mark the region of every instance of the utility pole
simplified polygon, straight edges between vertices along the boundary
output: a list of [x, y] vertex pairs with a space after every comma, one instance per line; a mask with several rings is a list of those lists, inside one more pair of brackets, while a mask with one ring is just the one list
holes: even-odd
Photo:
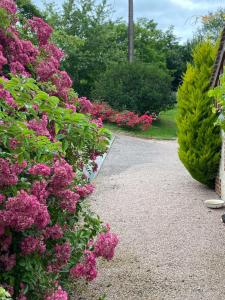
[[128, 59], [129, 63], [132, 63], [134, 59], [134, 23], [133, 10], [134, 12], [133, 5], [133, 0], [128, 0], [129, 2], [129, 16], [128, 33]]

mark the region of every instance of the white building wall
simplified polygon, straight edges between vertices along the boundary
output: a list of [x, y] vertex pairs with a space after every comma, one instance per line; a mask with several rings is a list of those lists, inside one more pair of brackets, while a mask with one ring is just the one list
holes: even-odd
[[221, 197], [225, 202], [225, 134], [223, 130], [221, 134], [222, 135], [222, 139], [223, 143], [222, 142], [221, 156], [219, 172], [219, 176], [221, 181]]

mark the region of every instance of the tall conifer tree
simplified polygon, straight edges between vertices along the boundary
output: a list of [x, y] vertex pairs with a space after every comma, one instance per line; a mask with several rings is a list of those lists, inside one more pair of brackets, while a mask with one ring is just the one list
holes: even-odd
[[210, 79], [212, 72], [212, 68], [215, 58], [217, 47], [213, 46], [209, 41], [204, 41], [195, 48], [193, 52], [193, 64], [189, 64], [183, 79], [183, 83], [178, 90], [178, 116], [177, 120], [178, 130], [179, 156], [184, 165], [192, 176], [192, 177], [200, 182], [209, 186], [213, 186], [218, 169], [220, 157], [221, 145], [220, 128], [214, 125], [218, 117], [213, 111], [213, 99], [208, 96]]

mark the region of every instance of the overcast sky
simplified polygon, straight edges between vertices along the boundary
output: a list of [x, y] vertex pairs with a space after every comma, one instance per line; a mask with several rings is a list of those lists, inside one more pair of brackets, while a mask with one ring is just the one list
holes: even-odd
[[[192, 36], [192, 32], [196, 29], [196, 19], [200, 16], [207, 14], [207, 12], [216, 10], [221, 7], [225, 8], [225, 0], [134, 0], [134, 10], [135, 18], [146, 17], [150, 19], [154, 19], [159, 25], [160, 28], [166, 30], [170, 25], [174, 25], [174, 30], [177, 36], [181, 38], [182, 42], [186, 40]], [[112, 6], [115, 12], [111, 14], [113, 18], [121, 17], [127, 20], [128, 0], [107, 0]], [[64, 0], [55, 0], [55, 2], [59, 7]], [[42, 0], [32, 0], [40, 7]]]

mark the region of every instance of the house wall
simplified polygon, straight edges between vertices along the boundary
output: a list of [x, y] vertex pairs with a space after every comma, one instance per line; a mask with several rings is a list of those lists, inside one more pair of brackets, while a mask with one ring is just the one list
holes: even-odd
[[218, 176], [217, 176], [215, 184], [215, 190], [218, 195], [224, 200], [225, 200], [225, 134], [223, 130], [221, 133], [222, 137], [222, 141], [223, 141], [222, 145], [221, 154], [221, 158], [220, 163]]

